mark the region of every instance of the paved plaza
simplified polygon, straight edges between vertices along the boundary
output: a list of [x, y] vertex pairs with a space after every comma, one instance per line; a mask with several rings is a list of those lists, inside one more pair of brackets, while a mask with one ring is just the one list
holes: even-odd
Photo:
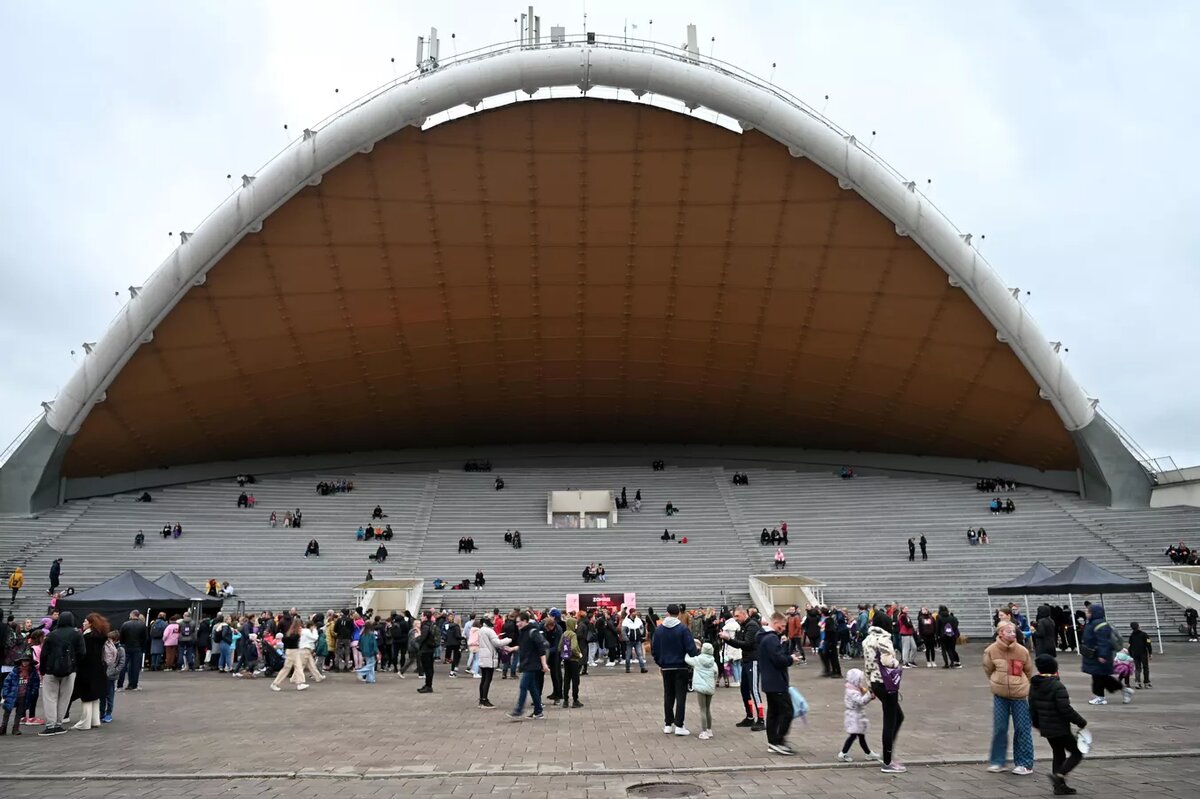
[[[709, 796], [778, 795], [809, 797], [1049, 795], [1048, 750], [1038, 738], [1036, 775], [1023, 778], [983, 771], [990, 737], [991, 699], [978, 661], [981, 646], [965, 647], [963, 670], [911, 669], [903, 680], [904, 721], [897, 756], [912, 768], [908, 774], [890, 777], [865, 764], [834, 764], [833, 757], [842, 740], [842, 681], [821, 678], [817, 664], [792, 669], [793, 682], [811, 702], [809, 724], [797, 724], [790, 735], [800, 754], [787, 758], [767, 754], [765, 736], [732, 726], [741, 718], [738, 689], [720, 689], [714, 701], [715, 739], [698, 741], [696, 703], [688, 702], [689, 738], [662, 735], [660, 676], [594, 666], [582, 687], [583, 710], [547, 709], [547, 720], [512, 722], [504, 714], [515, 701], [516, 682], [495, 680], [491, 695], [497, 710], [477, 709], [478, 682], [468, 676], [450, 680], [439, 664], [433, 695], [417, 695], [418, 680], [382, 674], [376, 686], [362, 685], [338, 674], [304, 692], [270, 692], [266, 679], [241, 680], [210, 673], [144, 674], [143, 690], [118, 694], [114, 723], [97, 731], [0, 739], [0, 797], [236, 796], [462, 796], [490, 795], [617, 797], [639, 783], [663, 780], [694, 783]], [[1083, 793], [1139, 797], [1200, 795], [1200, 699], [1195, 690], [1200, 672], [1200, 646], [1179, 643], [1153, 662], [1154, 689], [1138, 691], [1132, 705], [1087, 706], [1088, 682], [1071, 655], [1060, 657], [1066, 683], [1095, 737], [1094, 757], [1084, 762], [1073, 781]], [[872, 742], [878, 745], [879, 709], [871, 706]]]

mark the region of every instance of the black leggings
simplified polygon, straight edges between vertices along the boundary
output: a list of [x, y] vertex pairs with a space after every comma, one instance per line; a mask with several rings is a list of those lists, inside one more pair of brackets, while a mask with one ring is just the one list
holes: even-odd
[[861, 747], [864, 753], [871, 754], [871, 751], [867, 742], [864, 734], [849, 734], [845, 741], [841, 751], [844, 754], [848, 753], [856, 739]]
[[925, 653], [927, 663], [936, 663], [937, 658], [936, 653], [936, 638], [933, 636], [923, 636], [921, 639]]
[[1047, 742], [1052, 750], [1052, 774], [1064, 777], [1077, 766], [1083, 757], [1078, 749], [1075, 737], [1070, 734], [1048, 738]]
[[871, 686], [872, 692], [880, 702], [883, 711], [882, 754], [884, 764], [891, 764], [894, 744], [904, 720], [904, 714], [900, 706], [899, 693], [889, 693], [882, 683], [872, 682]]
[[941, 637], [944, 665], [948, 667], [959, 662], [959, 658], [956, 651], [956, 639], [951, 637]]
[[578, 702], [580, 682], [581, 662], [568, 659], [563, 662], [563, 676], [562, 699], [564, 705], [566, 705], [568, 697], [574, 702]]
[[450, 660], [450, 668], [452, 672], [457, 670], [461, 657], [461, 647], [447, 647], [446, 652], [447, 655]]
[[494, 667], [480, 667], [481, 677], [479, 691], [479, 699], [480, 703], [488, 701], [488, 695], [495, 671]]
[[1144, 682], [1149, 685], [1150, 681], [1149, 658], [1146, 654], [1141, 656], [1135, 656], [1135, 673], [1138, 684]]

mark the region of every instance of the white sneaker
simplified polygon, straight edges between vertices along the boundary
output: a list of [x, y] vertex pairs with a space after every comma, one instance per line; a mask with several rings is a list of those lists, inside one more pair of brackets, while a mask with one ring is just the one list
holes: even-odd
[[872, 760], [879, 762], [882, 762], [882, 755], [874, 752], [871, 752], [866, 755], [867, 759]]
[[306, 683], [302, 683], [298, 685], [297, 686], [297, 690], [300, 691], [307, 690], [310, 686]]
[[1015, 775], [1026, 776], [1032, 774], [1033, 770], [1030, 768], [1022, 766], [1016, 766], [1011, 773]]
[[474, 679], [481, 679], [482, 675], [479, 673], [475, 673], [472, 675]]
[[272, 684], [270, 686], [271, 690], [275, 691], [277, 692], [282, 690], [278, 685]]
[[1002, 765], [998, 765], [992, 764], [987, 767], [987, 771], [991, 773], [999, 773], [1005, 770], [1005, 767]]
[[706, 730], [702, 730], [697, 737], [701, 740], [707, 740], [712, 737], [711, 733]]
[[734, 681], [731, 683], [731, 687], [735, 687], [740, 688], [741, 683], [739, 682], [741, 681]]
[[1107, 705], [1107, 701], [1106, 698], [1097, 696], [1099, 697], [1093, 697], [1090, 701], [1089, 699], [1089, 704], [1094, 705]]
[[691, 733], [684, 727], [674, 727], [674, 734], [678, 736], [687, 736]]
[[848, 753], [838, 752], [834, 759], [843, 762], [853, 762], [852, 756]]
[[674, 725], [664, 725], [663, 730], [664, 734], [672, 734], [675, 730]]
[[1133, 691], [1128, 687], [1124, 687], [1122, 690], [1123, 697], [1122, 702], [1124, 704], [1130, 704], [1133, 700]]

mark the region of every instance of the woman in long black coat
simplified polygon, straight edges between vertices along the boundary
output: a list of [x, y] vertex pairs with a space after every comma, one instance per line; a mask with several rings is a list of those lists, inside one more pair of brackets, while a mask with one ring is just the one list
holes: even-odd
[[107, 678], [104, 652], [110, 627], [105, 617], [97, 613], [93, 613], [86, 617], [83, 627], [83, 636], [85, 644], [85, 654], [77, 668], [72, 697], [81, 701], [80, 714], [81, 718], [73, 727], [78, 730], [89, 730], [100, 725], [100, 705], [107, 692]]

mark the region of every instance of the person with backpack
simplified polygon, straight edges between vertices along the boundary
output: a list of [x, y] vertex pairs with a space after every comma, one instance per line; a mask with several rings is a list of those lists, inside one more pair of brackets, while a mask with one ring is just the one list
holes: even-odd
[[218, 652], [218, 671], [224, 673], [232, 670], [232, 656], [233, 630], [223, 614], [218, 614], [213, 627], [212, 636], [213, 651]]
[[565, 628], [559, 649], [559, 655], [563, 670], [562, 705], [564, 709], [568, 707], [568, 696], [571, 700], [570, 708], [581, 709], [583, 705], [579, 700], [579, 694], [581, 670], [583, 663], [583, 649], [580, 645], [577, 629], [578, 621], [575, 615], [568, 614], [565, 623]]
[[1069, 693], [1059, 677], [1057, 660], [1051, 655], [1041, 654], [1035, 658], [1037, 673], [1031, 680], [1029, 708], [1032, 726], [1038, 729], [1040, 735], [1046, 739], [1052, 750], [1052, 769], [1050, 778], [1054, 786], [1054, 795], [1074, 795], [1077, 791], [1067, 785], [1065, 778], [1081, 761], [1083, 757], [1071, 728], [1072, 723], [1078, 727], [1085, 741], [1089, 740], [1090, 733], [1084, 733], [1087, 723], [1070, 704]]
[[145, 623], [141, 621], [141, 614], [135, 610], [130, 612], [129, 620], [122, 624], [120, 630], [121, 640], [126, 650], [127, 662], [127, 673], [118, 677], [118, 690], [122, 690], [127, 678], [127, 688], [132, 691], [139, 690], [139, 683], [140, 675], [144, 661], [144, 653], [149, 643], [149, 634]]
[[1079, 642], [1079, 649], [1081, 660], [1081, 670], [1092, 677], [1092, 698], [1088, 703], [1094, 705], [1107, 705], [1105, 693], [1121, 691], [1125, 705], [1133, 701], [1133, 690], [1122, 686], [1113, 675], [1113, 665], [1115, 654], [1125, 646], [1119, 634], [1106, 620], [1104, 606], [1093, 602], [1086, 610], [1086, 621]]
[[150, 648], [150, 671], [161, 671], [165, 653], [164, 636], [168, 624], [165, 612], [160, 612], [157, 617], [149, 626]]
[[21, 567], [17, 566], [14, 569], [7, 582], [7, 586], [11, 591], [11, 597], [10, 604], [14, 604], [19, 592], [23, 586], [24, 580], [24, 576]]
[[119, 676], [124, 671], [126, 662], [126, 653], [120, 642], [120, 632], [110, 630], [104, 652], [104, 660], [106, 672], [106, 695], [101, 701], [101, 723], [111, 723], [114, 705], [117, 680]]
[[17, 656], [12, 671], [5, 673], [0, 691], [0, 702], [3, 706], [3, 717], [0, 723], [0, 736], [7, 734], [8, 723], [11, 715], [15, 715], [12, 728], [12, 735], [22, 735], [21, 728], [25, 714], [35, 706], [40, 679], [38, 671], [33, 662], [32, 650], [25, 649]]
[[42, 679], [43, 705], [47, 726], [38, 734], [44, 736], [63, 734], [67, 731], [63, 726], [63, 719], [74, 688], [78, 665], [85, 657], [86, 647], [83, 635], [75, 628], [74, 615], [69, 611], [64, 611], [59, 615], [58, 624], [47, 636], [43, 645], [39, 668]]
[[196, 637], [196, 631], [189, 612], [185, 612], [178, 622], [178, 659], [180, 671], [188, 671], [195, 668], [194, 644]]
[[542, 632], [533, 621], [529, 612], [521, 612], [517, 618], [518, 636], [516, 656], [519, 662], [519, 669], [521, 676], [517, 703], [508, 716], [512, 721], [522, 721], [526, 698], [532, 699], [533, 713], [530, 718], [534, 720], [543, 720], [544, 716], [541, 698], [541, 683], [545, 673], [549, 671], [547, 641]]
[[892, 619], [885, 613], [876, 611], [863, 642], [864, 669], [872, 692], [879, 701], [883, 712], [882, 747], [882, 773], [903, 773], [908, 770], [902, 763], [893, 760], [894, 746], [904, 719], [904, 714], [899, 701], [899, 684], [903, 672], [892, 641]]
[[937, 617], [937, 624], [943, 657], [943, 668], [961, 668], [961, 663], [956, 650], [959, 628], [957, 617], [944, 605], [939, 605]]

